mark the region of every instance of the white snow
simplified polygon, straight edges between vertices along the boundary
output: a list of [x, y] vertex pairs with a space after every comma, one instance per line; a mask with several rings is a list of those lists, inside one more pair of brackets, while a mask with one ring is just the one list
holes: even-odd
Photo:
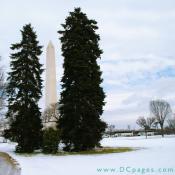
[[[14, 153], [15, 144], [9, 143], [0, 143], [0, 150], [8, 153], [19, 162], [22, 168], [22, 175], [102, 175], [138, 175], [160, 175], [175, 175], [175, 136], [166, 136], [164, 139], [159, 136], [152, 136], [147, 139], [143, 137], [130, 137], [106, 138], [101, 141], [103, 146], [118, 147], [136, 147], [142, 148], [136, 151], [121, 153], [106, 154], [96, 155], [78, 155], [56, 156], [46, 155], [40, 154], [28, 156], [29, 155], [19, 155]], [[173, 172], [160, 172], [164, 167], [164, 171], [171, 171], [167, 168], [172, 168]], [[136, 171], [137, 169], [137, 173], [127, 172], [128, 171]], [[119, 172], [119, 170], [123, 170], [125, 167], [125, 172]], [[155, 172], [149, 172], [154, 171]]]

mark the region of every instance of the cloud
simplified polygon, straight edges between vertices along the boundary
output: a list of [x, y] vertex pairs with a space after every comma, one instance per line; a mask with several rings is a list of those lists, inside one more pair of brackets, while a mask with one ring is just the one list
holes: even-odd
[[[111, 123], [116, 123], [114, 124], [120, 125], [120, 123], [122, 123], [121, 127], [125, 127], [129, 124], [133, 125], [134, 126], [136, 119], [140, 116], [146, 116], [146, 117], [150, 116], [149, 105], [149, 104], [151, 100], [162, 99], [166, 100], [171, 105], [173, 112], [175, 109], [175, 100], [174, 102], [175, 96], [174, 88], [175, 86], [175, 78], [173, 77], [161, 77], [161, 78], [151, 81], [146, 85], [148, 86], [142, 86], [141, 83], [133, 87], [134, 86], [126, 86], [129, 88], [126, 90], [120, 88], [120, 92], [116, 89], [108, 92], [109, 94], [106, 101], [109, 103], [107, 105], [106, 103], [105, 113], [104, 120], [105, 120]], [[108, 118], [106, 117], [105, 116], [108, 116]]]
[[173, 71], [175, 68], [175, 64], [174, 57], [163, 57], [154, 55], [149, 55], [136, 58], [125, 58], [121, 57], [117, 59], [114, 61], [108, 60], [110, 61], [104, 61], [101, 65], [101, 67], [104, 73], [104, 78], [107, 84], [112, 85], [121, 85], [125, 83], [129, 83], [136, 84], [142, 82], [144, 83], [148, 81], [152, 81], [161, 76], [174, 76]]

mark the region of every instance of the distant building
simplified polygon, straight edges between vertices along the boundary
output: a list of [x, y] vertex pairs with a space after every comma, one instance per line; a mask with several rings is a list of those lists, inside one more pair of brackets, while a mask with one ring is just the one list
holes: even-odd
[[122, 130], [120, 131], [116, 131], [114, 135], [114, 137], [129, 137], [134, 136], [134, 132], [132, 131], [126, 130]]
[[[143, 130], [118, 130], [114, 132], [112, 136], [113, 137], [126, 137], [141, 136], [145, 136], [145, 131]], [[154, 130], [150, 130], [148, 131], [147, 132], [147, 136], [152, 136], [157, 134], [158, 133]], [[107, 137], [107, 134], [105, 134], [104, 137]]]

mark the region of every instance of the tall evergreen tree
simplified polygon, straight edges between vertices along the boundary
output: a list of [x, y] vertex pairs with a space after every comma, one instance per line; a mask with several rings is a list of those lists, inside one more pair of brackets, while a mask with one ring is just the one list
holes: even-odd
[[12, 44], [11, 49], [15, 52], [11, 54], [11, 64], [10, 62], [11, 71], [8, 75], [8, 85], [7, 89], [8, 103], [8, 108], [7, 117], [10, 121], [10, 127], [9, 131], [10, 135], [18, 144], [16, 148], [16, 152], [33, 152], [39, 145], [41, 141], [41, 132], [42, 126], [40, 116], [42, 115], [38, 106], [38, 102], [42, 94], [41, 90], [42, 88], [42, 82], [41, 75], [43, 71], [42, 66], [39, 62], [39, 57], [42, 52], [42, 46], [39, 46], [39, 42], [37, 40], [37, 36], [30, 24], [26, 24], [21, 31], [22, 36], [22, 40], [16, 44]]
[[106, 123], [101, 120], [100, 117], [103, 112], [104, 101], [105, 95], [102, 87], [100, 86], [102, 82], [100, 67], [97, 63], [97, 59], [101, 57], [102, 51], [99, 47], [98, 41], [99, 43], [100, 38], [96, 31], [98, 29], [96, 20], [89, 20], [86, 14], [82, 13], [80, 8], [76, 8], [66, 19], [64, 24], [62, 24], [63, 30], [57, 32], [61, 35], [60, 39], [62, 44], [62, 54], [64, 58], [64, 62], [63, 66], [64, 70], [64, 74], [62, 78], [62, 89], [60, 102], [60, 118], [58, 124], [58, 126], [61, 131], [61, 137], [62, 141], [65, 145], [65, 151], [78, 151], [91, 149], [99, 145], [99, 142], [106, 127]]

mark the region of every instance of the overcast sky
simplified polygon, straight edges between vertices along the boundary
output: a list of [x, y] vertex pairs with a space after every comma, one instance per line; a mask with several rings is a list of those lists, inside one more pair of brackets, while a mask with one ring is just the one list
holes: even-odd
[[[31, 1], [17, 0], [13, 1], [9, 0], [1, 0], [0, 21], [0, 55], [2, 56], [4, 67], [9, 71], [9, 56], [11, 52], [9, 48], [12, 43], [20, 42], [21, 38], [20, 28], [27, 23], [31, 23], [37, 33], [40, 44], [44, 46], [41, 58], [41, 63], [45, 64], [45, 52], [47, 44], [51, 39], [55, 47], [56, 52], [58, 91], [58, 97], [60, 92], [60, 79], [62, 75], [62, 65], [63, 59], [61, 55], [59, 36], [56, 32], [61, 29], [60, 23], [64, 23], [64, 19], [68, 16], [68, 12], [73, 11], [75, 7], [81, 7], [83, 12], [87, 13], [88, 17], [94, 19], [98, 22], [99, 30], [97, 31], [101, 37], [100, 46], [104, 52], [100, 61], [99, 60], [103, 74], [104, 81], [103, 86], [107, 96], [105, 110], [102, 118], [109, 123], [114, 123], [118, 128], [125, 127], [130, 124], [132, 128], [136, 127], [135, 120], [140, 116], [149, 116], [149, 101], [153, 99], [166, 99], [171, 105], [174, 112], [175, 110], [175, 1], [173, 0], [83, 0], [29, 0]], [[41, 107], [44, 108], [44, 96], [40, 102]]]

